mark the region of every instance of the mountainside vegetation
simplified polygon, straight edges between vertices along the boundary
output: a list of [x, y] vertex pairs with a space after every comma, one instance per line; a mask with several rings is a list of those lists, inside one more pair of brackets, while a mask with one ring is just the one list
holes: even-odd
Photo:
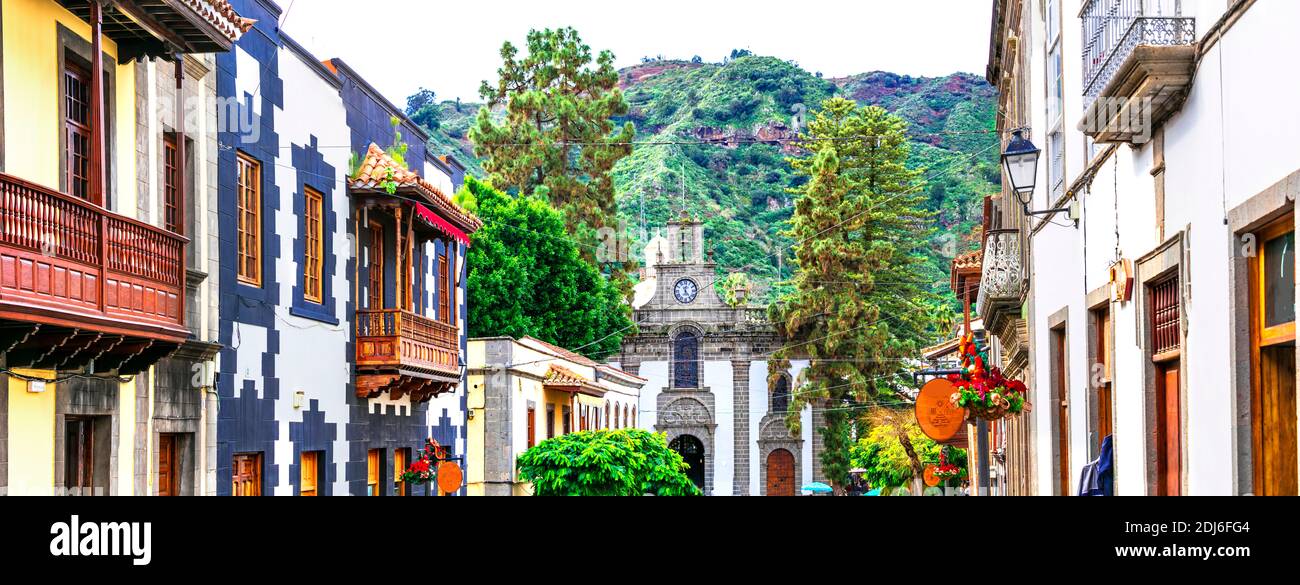
[[[805, 154], [795, 144], [798, 132], [826, 98], [841, 96], [863, 105], [877, 105], [907, 121], [911, 148], [907, 166], [920, 171], [925, 184], [923, 206], [935, 215], [933, 232], [924, 251], [923, 278], [931, 291], [951, 298], [948, 282], [949, 261], [957, 254], [978, 246], [982, 197], [1000, 190], [995, 128], [996, 91], [977, 75], [961, 73], [931, 79], [877, 71], [833, 80], [784, 60], [737, 51], [719, 63], [651, 58], [617, 73], [630, 110], [615, 119], [616, 127], [631, 121], [636, 127], [636, 148], [612, 170], [620, 218], [626, 225], [633, 254], [684, 207], [706, 221], [706, 235], [721, 279], [731, 272], [747, 272], [757, 288], [756, 301], [770, 301], [791, 290], [784, 282], [793, 275], [792, 241], [781, 233], [789, 228], [794, 202], [788, 189], [799, 189], [808, 179], [793, 172], [787, 159]], [[420, 123], [430, 130], [432, 149], [454, 155], [475, 175], [486, 176], [467, 138], [481, 104], [444, 101], [421, 104]], [[499, 107], [491, 115], [504, 117]]]

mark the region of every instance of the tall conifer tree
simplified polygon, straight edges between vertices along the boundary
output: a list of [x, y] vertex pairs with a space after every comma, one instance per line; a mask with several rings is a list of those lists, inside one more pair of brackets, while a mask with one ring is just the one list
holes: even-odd
[[[920, 171], [906, 168], [909, 151], [905, 121], [876, 106], [860, 107], [843, 97], [826, 100], [800, 139], [809, 156], [790, 160], [795, 172], [810, 179], [801, 187], [790, 191], [797, 198], [788, 236], [794, 239], [797, 270], [791, 283], [795, 290], [772, 307], [772, 318], [787, 343], [772, 355], [769, 372], [787, 371], [790, 358], [805, 354], [812, 359], [791, 399], [786, 425], [798, 432], [801, 410], [810, 404], [821, 410], [824, 446], [821, 458], [826, 478], [839, 487], [847, 483], [853, 437], [866, 431], [862, 415], [870, 404], [894, 401], [893, 391], [902, 381], [905, 362], [930, 335], [931, 323], [925, 307], [935, 299], [924, 279], [921, 248], [927, 244], [933, 214], [925, 210]], [[773, 374], [768, 383], [774, 386], [778, 378]]]
[[[564, 214], [567, 230], [585, 246], [583, 255], [594, 261], [594, 244], [599, 238], [596, 230], [614, 224], [616, 208], [612, 169], [619, 160], [632, 153], [633, 125], [628, 121], [618, 131], [612, 118], [628, 114], [629, 107], [618, 84], [619, 78], [611, 51], [599, 52], [592, 67], [592, 52], [573, 28], [531, 30], [527, 37], [527, 54], [521, 57], [517, 48], [507, 41], [500, 51], [503, 63], [495, 86], [485, 81], [479, 92], [488, 105], [480, 110], [468, 134], [494, 185], [507, 191], [543, 197]], [[505, 118], [499, 121], [492, 116], [492, 108], [505, 105]]]

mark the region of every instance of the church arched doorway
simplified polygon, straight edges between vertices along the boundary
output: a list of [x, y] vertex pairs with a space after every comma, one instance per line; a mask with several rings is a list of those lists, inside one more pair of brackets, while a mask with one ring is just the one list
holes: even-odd
[[695, 331], [687, 329], [678, 333], [673, 340], [672, 354], [673, 364], [673, 388], [694, 389], [699, 388], [699, 375], [700, 337]]
[[790, 451], [783, 449], [775, 449], [767, 456], [767, 483], [766, 496], [795, 496], [795, 479], [794, 458]]
[[670, 441], [670, 448], [680, 454], [689, 467], [686, 473], [691, 480], [701, 491], [705, 490], [705, 484], [704, 447], [702, 442], [697, 438], [691, 435], [682, 435]]

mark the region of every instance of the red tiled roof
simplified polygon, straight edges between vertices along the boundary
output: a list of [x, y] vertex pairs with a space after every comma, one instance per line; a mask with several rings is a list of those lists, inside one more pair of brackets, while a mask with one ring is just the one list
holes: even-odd
[[257, 21], [241, 17], [234, 9], [227, 0], [180, 0], [187, 6], [217, 28], [232, 41], [237, 41], [242, 34], [247, 32]]
[[954, 269], [980, 268], [982, 264], [982, 250], [976, 250], [960, 255], [954, 259], [952, 265]]
[[383, 183], [390, 180], [394, 182], [399, 190], [405, 189], [417, 192], [428, 200], [434, 207], [455, 222], [469, 234], [482, 226], [481, 220], [458, 206], [440, 189], [409, 169], [403, 167], [376, 144], [371, 143], [356, 174], [349, 179], [349, 188], [376, 191], [384, 191]]

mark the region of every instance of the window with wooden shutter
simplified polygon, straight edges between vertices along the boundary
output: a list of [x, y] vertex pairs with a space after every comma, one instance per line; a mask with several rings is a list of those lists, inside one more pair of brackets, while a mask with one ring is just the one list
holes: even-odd
[[310, 188], [304, 188], [305, 207], [304, 220], [304, 254], [303, 258], [304, 274], [304, 297], [308, 302], [323, 303], [323, 198], [322, 194]]
[[90, 200], [91, 146], [92, 137], [91, 120], [91, 91], [89, 73], [84, 69], [68, 60], [64, 72], [64, 128], [66, 144], [65, 156], [67, 193], [78, 198]]
[[241, 152], [237, 156], [238, 177], [237, 188], [237, 276], [239, 281], [254, 286], [262, 286], [262, 269], [261, 246], [262, 238], [261, 211], [261, 179], [260, 162]]
[[527, 410], [527, 447], [532, 448], [536, 443], [536, 408], [530, 405]]
[[1176, 275], [1150, 287], [1150, 296], [1152, 327], [1153, 354], [1158, 362], [1167, 357], [1174, 357], [1180, 349], [1180, 298], [1179, 278]]
[[302, 496], [318, 496], [318, 485], [320, 481], [319, 465], [321, 458], [321, 452], [313, 451], [305, 451], [300, 454], [300, 473], [299, 494]]
[[232, 461], [232, 496], [260, 496], [262, 492], [262, 483], [261, 479], [262, 467], [262, 453], [243, 453], [234, 455]]
[[168, 132], [164, 134], [164, 157], [163, 188], [164, 228], [175, 233], [184, 235], [181, 223], [181, 195], [180, 184], [183, 165], [179, 159], [179, 151], [177, 141], [177, 134]]

